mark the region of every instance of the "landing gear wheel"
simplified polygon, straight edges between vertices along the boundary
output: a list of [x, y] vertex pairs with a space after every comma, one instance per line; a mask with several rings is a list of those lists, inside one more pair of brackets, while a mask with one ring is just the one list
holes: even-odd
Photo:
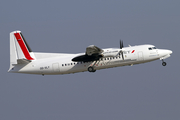
[[91, 72], [95, 72], [96, 70], [95, 71], [94, 67], [88, 67], [88, 71]]
[[166, 62], [162, 62], [162, 65], [165, 66], [166, 66]]
[[96, 70], [93, 70], [93, 72], [96, 72]]

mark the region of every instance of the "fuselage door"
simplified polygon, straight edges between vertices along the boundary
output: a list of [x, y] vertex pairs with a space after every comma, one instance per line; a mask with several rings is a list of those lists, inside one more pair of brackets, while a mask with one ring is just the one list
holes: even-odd
[[53, 70], [53, 72], [60, 72], [59, 63], [54, 63], [52, 64]]
[[138, 51], [138, 56], [139, 60], [144, 60], [143, 52], [141, 50], [139, 53]]

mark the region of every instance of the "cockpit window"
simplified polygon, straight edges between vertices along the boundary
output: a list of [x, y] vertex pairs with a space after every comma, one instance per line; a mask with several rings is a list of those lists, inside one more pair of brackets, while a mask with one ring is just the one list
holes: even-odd
[[150, 47], [152, 48], [148, 48], [149, 50], [158, 49], [155, 47]]

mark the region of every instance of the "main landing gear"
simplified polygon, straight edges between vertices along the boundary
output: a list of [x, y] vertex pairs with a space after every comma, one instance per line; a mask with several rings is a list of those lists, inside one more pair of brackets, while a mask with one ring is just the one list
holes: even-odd
[[96, 69], [94, 67], [90, 66], [89, 68], [88, 66], [88, 71], [91, 72], [96, 72]]
[[95, 66], [97, 62], [96, 60], [93, 65], [88, 67], [88, 71], [91, 72], [96, 72]]
[[165, 60], [162, 59], [162, 65], [165, 66], [167, 65], [167, 63], [163, 61]]

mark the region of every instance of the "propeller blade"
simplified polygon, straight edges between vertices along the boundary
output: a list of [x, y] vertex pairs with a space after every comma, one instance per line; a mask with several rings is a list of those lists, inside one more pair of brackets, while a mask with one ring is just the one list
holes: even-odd
[[124, 59], [124, 57], [122, 49], [124, 47], [123, 42], [120, 38], [120, 49], [121, 49], [119, 53], [119, 56], [121, 53], [122, 56], [123, 61]]
[[122, 48], [121, 49], [124, 47], [123, 42], [122, 40]]
[[120, 40], [120, 50], [121, 48], [121, 38]]
[[124, 61], [124, 57], [122, 49], [121, 52], [120, 52], [122, 56], [122, 58]]
[[123, 42], [120, 38], [120, 49], [122, 49], [124, 47]]
[[124, 56], [122, 51], [122, 58], [124, 61]]

